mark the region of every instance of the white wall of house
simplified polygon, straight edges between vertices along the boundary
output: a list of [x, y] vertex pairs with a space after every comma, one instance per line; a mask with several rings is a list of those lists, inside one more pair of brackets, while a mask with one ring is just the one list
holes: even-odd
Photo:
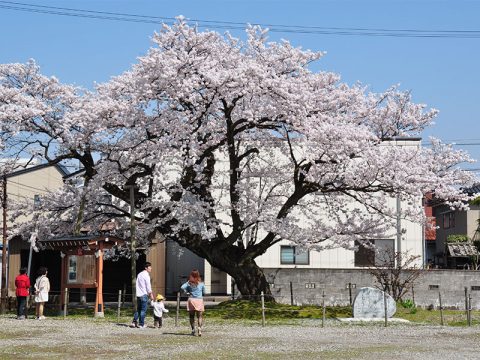
[[[263, 268], [289, 268], [293, 267], [300, 268], [355, 268], [355, 252], [349, 249], [339, 248], [316, 251], [311, 250], [309, 253], [309, 265], [296, 264], [286, 265], [281, 263], [281, 247], [287, 245], [295, 245], [285, 239], [269, 248], [266, 253], [256, 259], [257, 264]], [[420, 267], [423, 263], [423, 227], [419, 224], [408, 221], [402, 221], [401, 249], [402, 252], [407, 251], [409, 255], [419, 256], [416, 263]], [[396, 229], [392, 228], [391, 232], [385, 236], [385, 239], [391, 239], [395, 247], [395, 252], [397, 249]]]
[[[296, 246], [287, 240], [283, 240], [269, 248], [264, 254], [256, 259], [257, 264], [263, 268], [313, 268], [352, 269], [365, 267], [355, 265], [355, 251], [350, 249], [339, 247], [331, 249], [318, 251], [310, 250], [308, 264], [282, 264], [281, 257], [281, 250], [282, 246]], [[401, 237], [400, 244], [398, 244], [396, 223], [394, 224], [382, 240], [377, 243], [379, 249], [388, 245], [394, 245], [394, 252], [399, 250], [403, 252], [407, 251], [409, 255], [418, 256], [416, 265], [421, 266], [424, 262], [425, 251], [424, 236], [424, 230], [422, 225], [401, 219]], [[411, 147], [413, 151], [421, 145], [419, 139], [411, 140], [407, 140], [385, 141], [385, 146], [398, 146]], [[205, 279], [210, 282], [212, 277], [209, 273], [211, 269], [210, 265], [205, 260]], [[396, 210], [397, 203], [395, 198], [385, 196], [386, 200], [391, 208]], [[222, 217], [220, 213], [219, 218], [228, 223], [228, 217]], [[225, 292], [230, 294], [230, 287], [226, 287]], [[228, 284], [231, 280], [229, 275], [227, 279]], [[407, 205], [401, 203], [400, 206], [402, 208]], [[221, 164], [218, 170], [223, 170]], [[224, 197], [222, 201], [228, 201]], [[422, 202], [421, 197], [417, 201]]]

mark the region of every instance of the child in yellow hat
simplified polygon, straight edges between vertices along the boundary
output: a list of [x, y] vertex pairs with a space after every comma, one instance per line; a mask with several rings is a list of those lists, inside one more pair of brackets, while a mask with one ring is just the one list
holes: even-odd
[[169, 311], [165, 308], [164, 303], [164, 297], [160, 294], [159, 293], [156, 297], [156, 301], [151, 300], [151, 304], [154, 310], [154, 327], [157, 328], [161, 328], [162, 326], [162, 322], [163, 312], [168, 313]]

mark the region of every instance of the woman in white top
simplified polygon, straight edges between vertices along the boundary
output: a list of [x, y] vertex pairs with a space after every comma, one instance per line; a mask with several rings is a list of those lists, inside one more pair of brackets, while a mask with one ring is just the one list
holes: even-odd
[[50, 290], [50, 283], [47, 277], [47, 272], [48, 272], [46, 267], [40, 267], [38, 271], [38, 276], [35, 282], [35, 291], [36, 313], [37, 319], [41, 320], [46, 318], [43, 314], [45, 302], [48, 302], [48, 294]]

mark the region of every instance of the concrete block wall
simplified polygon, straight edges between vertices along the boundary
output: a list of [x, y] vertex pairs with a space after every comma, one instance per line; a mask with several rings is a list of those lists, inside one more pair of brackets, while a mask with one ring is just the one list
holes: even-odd
[[[367, 269], [297, 269], [265, 268], [264, 272], [271, 286], [272, 293], [278, 302], [288, 304], [292, 303], [296, 305], [322, 305], [322, 295], [325, 294], [325, 304], [330, 305], [348, 306], [354, 299], [357, 291], [362, 287], [376, 287], [376, 281]], [[465, 286], [472, 298], [472, 308], [480, 310], [480, 271], [468, 270], [460, 270], [437, 269], [433, 270], [422, 270], [421, 276], [415, 282], [413, 287], [403, 299], [413, 299], [417, 306], [426, 307], [432, 306], [438, 309], [439, 303], [439, 291], [442, 298], [442, 305], [447, 308], [465, 309]]]

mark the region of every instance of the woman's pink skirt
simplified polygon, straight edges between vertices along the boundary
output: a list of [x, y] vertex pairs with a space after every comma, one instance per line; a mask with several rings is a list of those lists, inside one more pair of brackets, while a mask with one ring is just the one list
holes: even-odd
[[189, 298], [187, 302], [187, 310], [190, 311], [196, 311], [203, 312], [204, 310], [204, 304], [203, 299], [193, 298]]

